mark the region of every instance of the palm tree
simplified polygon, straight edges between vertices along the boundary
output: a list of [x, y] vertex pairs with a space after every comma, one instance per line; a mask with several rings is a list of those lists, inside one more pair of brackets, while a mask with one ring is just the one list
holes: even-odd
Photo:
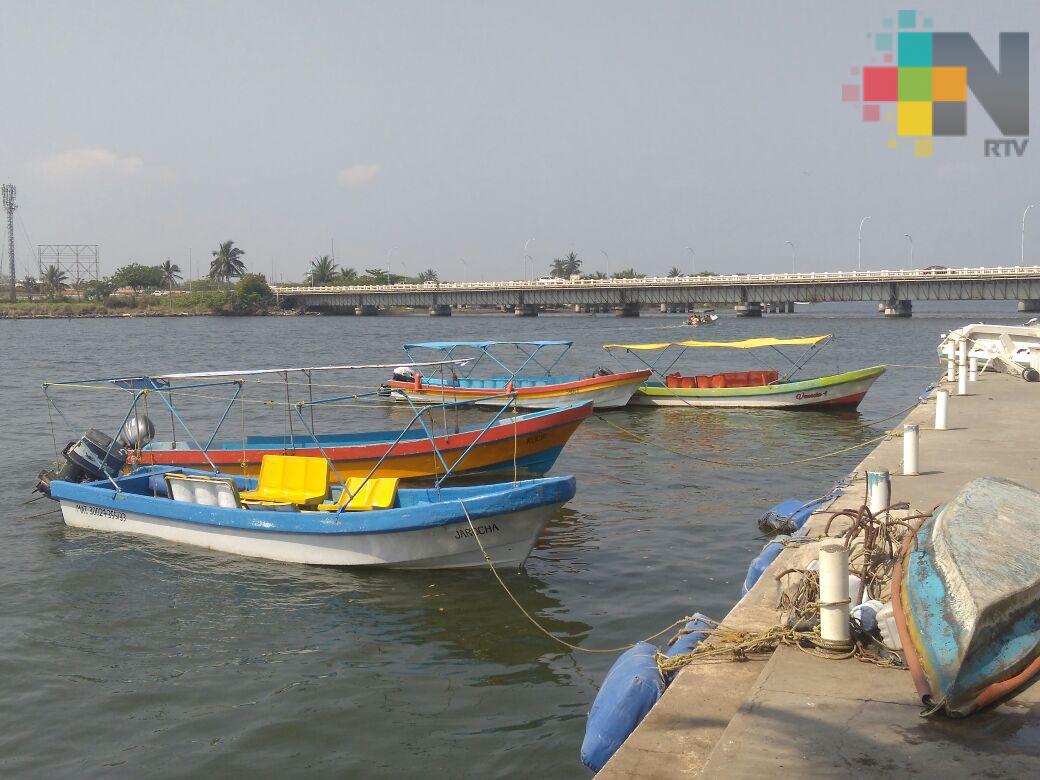
[[420, 283], [429, 282], [439, 282], [439, 278], [437, 273], [433, 268], [422, 271], [418, 274], [417, 279]]
[[670, 278], [674, 278], [679, 277], [683, 275], [681, 270], [677, 267], [673, 267], [668, 271], [667, 276]]
[[44, 271], [42, 277], [43, 286], [46, 290], [49, 297], [53, 297], [67, 287], [66, 281], [67, 277], [66, 272], [53, 265], [49, 265]]
[[563, 259], [555, 258], [550, 271], [550, 276], [557, 278], [569, 279], [571, 275], [580, 274], [581, 262], [577, 257], [576, 253], [572, 251]]
[[23, 290], [29, 297], [30, 302], [32, 299], [32, 295], [40, 290], [40, 286], [36, 279], [31, 275], [26, 275], [20, 283]]
[[320, 285], [327, 285], [333, 282], [337, 274], [337, 268], [331, 257], [327, 255], [323, 255], [317, 257], [312, 261], [308, 275], [309, 282], [311, 286]]
[[338, 275], [338, 281], [344, 285], [351, 285], [356, 283], [359, 278], [357, 271], [352, 267], [341, 268]]
[[163, 263], [158, 266], [162, 276], [162, 282], [168, 286], [170, 295], [170, 305], [172, 310], [174, 305], [173, 296], [173, 290], [175, 283], [181, 279], [181, 269], [168, 258]]
[[229, 240], [220, 244], [219, 249], [212, 252], [213, 258], [208, 276], [212, 279], [225, 281], [228, 293], [230, 291], [230, 279], [235, 276], [242, 276], [245, 272], [245, 264], [241, 257], [245, 254], [243, 250], [235, 246], [233, 241]]

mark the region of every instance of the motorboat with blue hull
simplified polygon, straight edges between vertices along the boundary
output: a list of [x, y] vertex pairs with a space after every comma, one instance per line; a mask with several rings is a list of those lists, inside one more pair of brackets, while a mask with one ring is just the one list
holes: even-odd
[[[259, 479], [168, 467], [143, 467], [127, 475], [80, 483], [57, 479], [50, 483], [50, 496], [58, 501], [68, 526], [155, 538], [234, 554], [297, 563], [342, 566], [375, 566], [397, 568], [463, 568], [486, 566], [483, 549], [495, 564], [519, 566], [527, 558], [540, 533], [558, 507], [575, 495], [575, 479], [567, 476], [479, 486], [399, 489], [393, 479], [380, 507], [378, 498], [357, 503], [370, 487], [388, 484], [373, 480], [350, 484], [346, 496], [324, 476], [325, 497], [317, 490], [310, 504], [281, 503], [262, 493], [263, 472]], [[287, 458], [285, 469], [298, 469], [301, 460], [325, 461], [318, 459]]]
[[1005, 480], [982, 476], [964, 486], [959, 493], [916, 532], [907, 536], [902, 556], [893, 577], [893, 607], [907, 662], [927, 712], [941, 712], [959, 718], [1011, 698], [1036, 681], [1040, 673], [1040, 551], [1035, 540], [1040, 537], [1040, 492]]

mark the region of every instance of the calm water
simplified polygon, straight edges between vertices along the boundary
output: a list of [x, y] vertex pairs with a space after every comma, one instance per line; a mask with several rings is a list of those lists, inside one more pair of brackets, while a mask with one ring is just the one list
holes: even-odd
[[[544, 316], [524, 321], [504, 316], [127, 320], [0, 321], [0, 508], [0, 772], [4, 777], [275, 776], [585, 777], [577, 756], [587, 710], [613, 657], [569, 653], [532, 631], [486, 571], [426, 573], [360, 572], [278, 564], [65, 528], [57, 514], [26, 518], [51, 508], [47, 501], [20, 506], [54, 451], [41, 380], [154, 371], [397, 360], [407, 340], [496, 338], [575, 339], [567, 372], [614, 365], [599, 345], [688, 338], [699, 332], [675, 327], [681, 317]], [[523, 572], [506, 576], [517, 595], [548, 627], [573, 642], [602, 648], [633, 641], [694, 610], [721, 617], [736, 600], [747, 564], [761, 545], [753, 520], [780, 498], [817, 496], [860, 461], [865, 451], [791, 468], [745, 470], [707, 466], [624, 437], [592, 418], [575, 435], [554, 471], [578, 475], [578, 494], [547, 529]], [[675, 449], [732, 460], [788, 460], [856, 443], [885, 426], [870, 423], [907, 407], [938, 373], [937, 368], [893, 367], [875, 386], [856, 415], [668, 409], [609, 412], [610, 420]], [[836, 341], [810, 366], [820, 373], [883, 362], [932, 367], [939, 332], [978, 319], [1020, 321], [1009, 304], [918, 306], [911, 320], [883, 321], [870, 306], [812, 307], [812, 313], [742, 320], [725, 317], [710, 334], [721, 339], [834, 332]], [[54, 397], [76, 431], [103, 421], [111, 429], [125, 411], [123, 394], [59, 391]], [[347, 407], [319, 412], [318, 430], [393, 428], [402, 413]], [[250, 433], [283, 431], [283, 414], [253, 404], [245, 422]], [[704, 370], [754, 367], [751, 355], [703, 354]], [[218, 400], [201, 399], [183, 408], [202, 433]], [[257, 401], [284, 389], [264, 387], [249, 391]], [[58, 447], [71, 437], [52, 415]], [[351, 376], [350, 383], [376, 384], [381, 375]], [[227, 435], [239, 436], [243, 422], [236, 415]]]

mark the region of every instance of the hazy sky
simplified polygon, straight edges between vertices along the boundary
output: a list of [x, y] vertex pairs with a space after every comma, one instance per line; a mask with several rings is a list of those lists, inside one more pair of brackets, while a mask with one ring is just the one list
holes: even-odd
[[[1030, 31], [1032, 98], [1036, 104], [1040, 3], [614, 2], [68, 2], [5, 0], [0, 8], [2, 83], [0, 178], [19, 185], [18, 273], [29, 269], [31, 244], [57, 242], [100, 243], [104, 273], [131, 259], [154, 264], [169, 256], [186, 269], [190, 247], [197, 268], [222, 239], [237, 241], [251, 269], [297, 279], [334, 238], [337, 263], [358, 268], [384, 266], [390, 249], [395, 274], [435, 267], [443, 277], [520, 278], [524, 241], [542, 274], [553, 257], [574, 249], [589, 270], [628, 267], [661, 275], [671, 266], [689, 267], [691, 245], [699, 270], [759, 272], [789, 268], [792, 240], [800, 271], [854, 267], [858, 221], [869, 214], [863, 242], [865, 266], [906, 266], [908, 232], [914, 236], [916, 266], [1017, 263], [1021, 211], [1040, 199], [1040, 144], [1020, 159], [984, 158], [983, 141], [1001, 134], [971, 96], [967, 137], [936, 140], [933, 158], [915, 158], [910, 144], [887, 148], [892, 125], [862, 123], [858, 105], [841, 102], [841, 84], [856, 82], [849, 68], [870, 63], [873, 42], [866, 36], [902, 7], [935, 17], [935, 30], [971, 32], [996, 65], [998, 31]], [[1033, 211], [1027, 259], [1040, 263], [1040, 213]]]

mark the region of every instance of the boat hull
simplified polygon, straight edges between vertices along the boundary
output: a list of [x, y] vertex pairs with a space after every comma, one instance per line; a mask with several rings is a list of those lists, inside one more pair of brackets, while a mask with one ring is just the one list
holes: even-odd
[[[581, 404], [592, 402], [595, 409], [621, 408], [628, 405], [639, 387], [650, 375], [650, 371], [638, 371], [528, 388], [519, 388], [512, 391], [516, 394], [515, 403], [518, 408], [545, 409], [567, 404]], [[389, 383], [393, 396], [400, 400], [406, 399], [419, 404], [435, 404], [471, 400], [478, 406], [497, 407], [512, 403], [506, 393], [511, 391], [502, 388], [486, 389], [395, 382]]]
[[[116, 479], [123, 490], [117, 493], [108, 482], [81, 484], [53, 481], [52, 496], [59, 501], [65, 523], [72, 527], [162, 540], [237, 555], [300, 564], [426, 569], [483, 567], [487, 565], [480, 544], [496, 565], [520, 565], [530, 553], [543, 527], [575, 492], [574, 477], [555, 477], [497, 485], [436, 489], [401, 489], [398, 507], [357, 512], [271, 511], [174, 501], [162, 495], [163, 475], [169, 468], [149, 468]], [[251, 482], [238, 477], [240, 490]]]
[[[379, 463], [375, 476], [407, 479], [438, 476], [446, 471], [437, 452], [456, 474], [468, 475], [509, 474], [542, 475], [551, 468], [574, 431], [591, 413], [592, 407], [587, 404], [557, 409], [547, 414], [520, 416], [516, 421], [502, 420], [482, 435], [478, 429], [453, 434], [403, 441], [393, 446], [393, 435], [386, 441], [344, 446], [326, 442], [321, 447], [287, 447], [288, 441], [278, 441], [279, 446], [237, 448], [230, 444], [219, 445], [205, 453], [223, 473], [258, 476], [263, 455], [270, 454], [327, 457], [342, 477], [368, 476]], [[201, 451], [194, 449], [153, 449], [154, 445], [142, 451], [136, 465], [168, 465], [209, 469], [209, 463]]]
[[[319, 534], [297, 534], [202, 526], [192, 523], [117, 510], [110, 514], [90, 505], [64, 500], [60, 502], [65, 524], [71, 527], [150, 538], [241, 556], [291, 563], [333, 566], [360, 566], [413, 569], [439, 569], [483, 567], [487, 564], [465, 521], [421, 530], [365, 535]], [[530, 554], [540, 533], [555, 511], [555, 506], [542, 506], [489, 519], [473, 520], [481, 542], [496, 565], [519, 566]]]
[[[991, 325], [979, 323], [965, 326], [951, 331], [940, 343], [937, 349], [940, 359], [946, 358], [946, 351], [951, 344], [955, 347], [960, 340], [968, 341], [968, 357], [975, 357], [981, 364], [980, 368], [986, 368], [987, 364], [994, 358], [1006, 357], [1019, 366], [1025, 368], [1031, 367], [1031, 352], [1040, 351], [1040, 327], [1026, 326]], [[1009, 349], [1005, 349], [1001, 342], [1003, 337], [1009, 344]], [[998, 360], [990, 366], [990, 370], [997, 370]]]
[[898, 567], [893, 575], [893, 602], [897, 624], [910, 669], [923, 701], [932, 711], [941, 710], [954, 717], [962, 717], [1010, 698], [1040, 678], [1040, 559], [1035, 540], [1040, 531], [1040, 493], [1008, 481], [983, 476], [971, 482], [906, 541]]
[[642, 386], [632, 400], [633, 405], [707, 407], [799, 409], [840, 407], [856, 408], [877, 378], [886, 370], [885, 366], [876, 366], [846, 373], [798, 382], [749, 387], [721, 388], [671, 388], [656, 384]]

